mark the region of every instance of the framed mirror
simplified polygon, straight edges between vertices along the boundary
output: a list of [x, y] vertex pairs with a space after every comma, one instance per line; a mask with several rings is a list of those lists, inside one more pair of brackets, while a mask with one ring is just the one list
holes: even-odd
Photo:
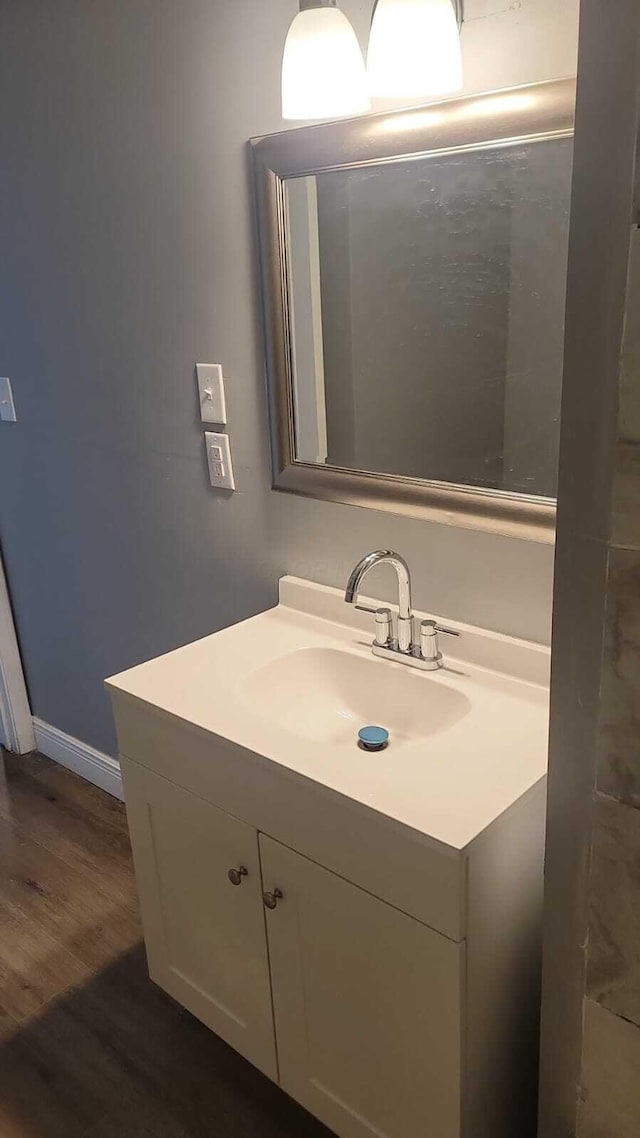
[[574, 80], [561, 80], [415, 109], [296, 129], [252, 140], [259, 224], [275, 489], [543, 541], [554, 537], [575, 92]]

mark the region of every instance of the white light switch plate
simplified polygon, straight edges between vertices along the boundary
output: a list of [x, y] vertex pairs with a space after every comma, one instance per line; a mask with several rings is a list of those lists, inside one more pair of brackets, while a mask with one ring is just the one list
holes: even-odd
[[231, 457], [229, 436], [221, 433], [205, 432], [210, 480], [213, 487], [223, 489], [235, 490], [235, 484]]
[[0, 377], [0, 420], [16, 422], [16, 415], [10, 380], [8, 377]]
[[200, 401], [201, 421], [222, 424], [226, 424], [227, 420], [224, 387], [224, 380], [222, 366], [218, 364], [197, 364], [196, 369]]

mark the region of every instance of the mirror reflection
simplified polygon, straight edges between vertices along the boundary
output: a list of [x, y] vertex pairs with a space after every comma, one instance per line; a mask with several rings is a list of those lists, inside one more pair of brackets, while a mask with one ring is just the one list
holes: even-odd
[[556, 494], [572, 142], [567, 136], [333, 170], [284, 180], [295, 446], [297, 461], [553, 498]]

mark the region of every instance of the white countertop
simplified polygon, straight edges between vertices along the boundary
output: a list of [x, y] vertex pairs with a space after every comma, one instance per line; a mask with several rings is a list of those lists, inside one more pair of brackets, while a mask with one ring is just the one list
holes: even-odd
[[[456, 849], [462, 849], [547, 773], [549, 649], [445, 620], [462, 633], [460, 640], [442, 639], [448, 668], [429, 674], [371, 656], [372, 618], [345, 605], [341, 591], [287, 577], [282, 580], [278, 607], [109, 679], [107, 686], [226, 739]], [[309, 668], [317, 668], [317, 684], [324, 700], [340, 699], [346, 684], [337, 673], [355, 668], [361, 687], [372, 677], [377, 693], [400, 693], [389, 748], [378, 753], [362, 752], [355, 743], [358, 728], [363, 725], [347, 697], [336, 711], [345, 727], [330, 740], [313, 737], [313, 682], [309, 683]], [[429, 718], [429, 699], [454, 711]]]

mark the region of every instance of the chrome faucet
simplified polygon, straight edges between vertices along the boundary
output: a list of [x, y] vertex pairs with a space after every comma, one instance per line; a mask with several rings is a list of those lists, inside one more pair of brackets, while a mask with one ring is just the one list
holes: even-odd
[[[459, 632], [439, 626], [432, 620], [421, 621], [418, 643], [415, 639], [413, 611], [412, 613], [410, 572], [406, 561], [397, 553], [387, 550], [370, 552], [358, 562], [349, 576], [345, 592], [345, 601], [354, 605], [360, 611], [367, 611], [375, 615], [376, 632], [372, 647], [373, 654], [384, 658], [391, 659], [425, 670], [437, 670], [443, 667], [443, 656], [439, 649], [438, 633], [459, 636]], [[372, 567], [385, 563], [391, 564], [396, 571], [398, 582], [398, 603], [397, 636], [393, 635], [392, 611], [387, 607], [375, 609], [357, 603], [363, 579]]]
[[409, 653], [412, 647], [413, 633], [413, 618], [411, 602], [411, 585], [408, 565], [401, 556], [391, 551], [377, 551], [368, 554], [357, 563], [348, 580], [345, 592], [345, 602], [353, 604], [361, 611], [367, 611], [386, 616], [380, 623], [376, 618], [376, 644], [381, 634], [387, 629], [387, 635], [382, 643], [386, 644], [392, 637], [391, 614], [389, 609], [375, 610], [358, 605], [357, 601], [363, 578], [372, 567], [388, 562], [395, 568], [398, 579], [398, 625], [397, 650], [404, 653]]

